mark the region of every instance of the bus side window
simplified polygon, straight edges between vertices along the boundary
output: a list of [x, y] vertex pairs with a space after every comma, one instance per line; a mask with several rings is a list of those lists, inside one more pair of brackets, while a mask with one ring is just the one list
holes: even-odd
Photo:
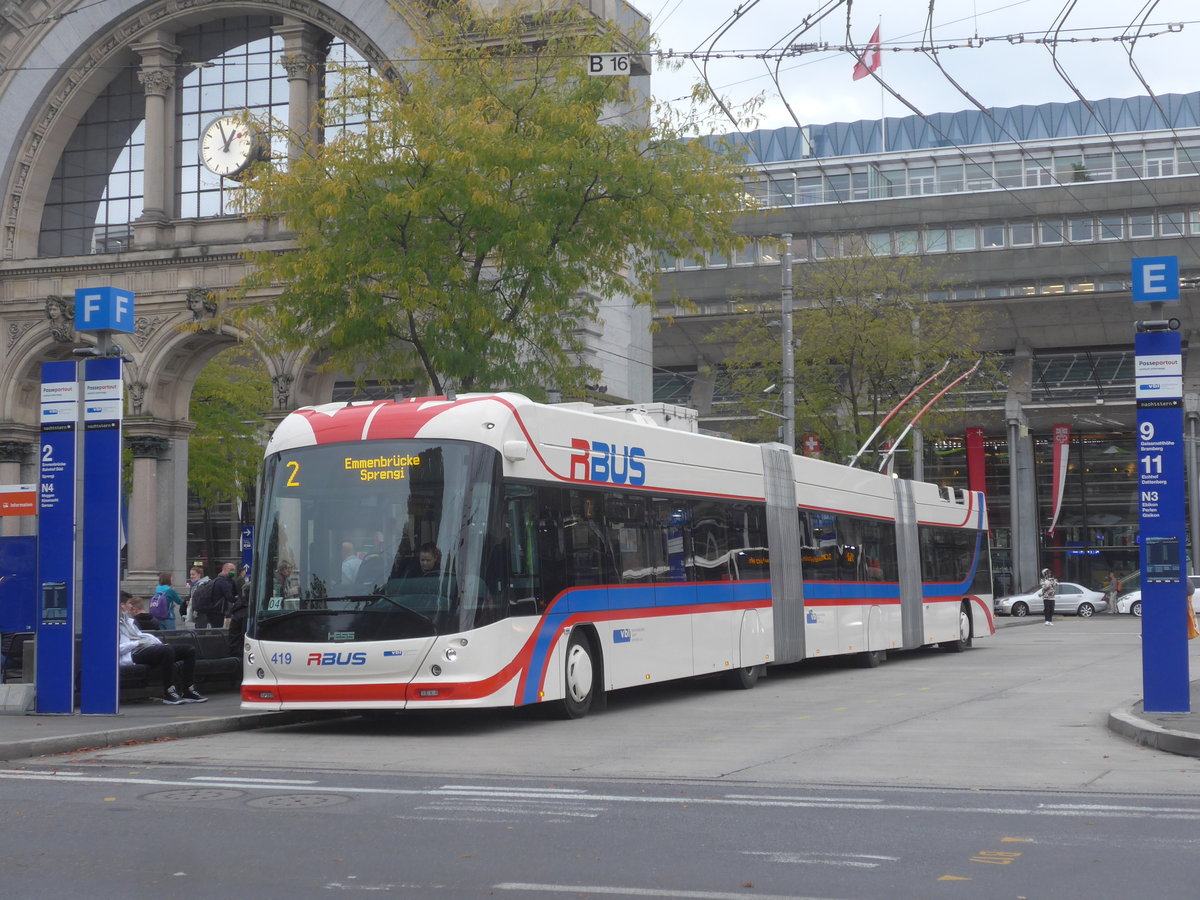
[[686, 546], [686, 533], [690, 511], [686, 502], [677, 499], [655, 498], [652, 502], [653, 525], [656, 532], [654, 570], [655, 580], [660, 583], [683, 582], [690, 580], [689, 571], [690, 561]]
[[538, 568], [540, 534], [537, 497], [534, 488], [521, 485], [507, 485], [505, 491], [505, 497], [500, 519], [492, 528], [490, 538], [491, 543], [486, 555], [484, 576], [489, 591], [508, 614], [521, 615], [540, 613], [545, 607], [545, 600], [541, 593]]
[[541, 592], [539, 599], [539, 611], [543, 610], [567, 586], [566, 575], [567, 540], [564, 528], [563, 506], [565, 490], [552, 486], [538, 487], [538, 504], [536, 534], [537, 546], [536, 553], [542, 564]]
[[720, 582], [734, 580], [731, 576], [732, 557], [727, 524], [727, 504], [719, 502], [700, 500], [692, 503], [692, 552], [694, 579], [698, 581], [716, 581]]
[[568, 584], [582, 586], [606, 584], [615, 578], [615, 558], [603, 517], [603, 495], [595, 491], [583, 491], [571, 489], [567, 491], [567, 507], [564, 511], [562, 527], [566, 540]]
[[770, 561], [764, 508], [747, 504], [735, 503], [726, 508], [728, 531], [731, 547], [738, 547], [735, 579], [743, 581], [770, 579]]

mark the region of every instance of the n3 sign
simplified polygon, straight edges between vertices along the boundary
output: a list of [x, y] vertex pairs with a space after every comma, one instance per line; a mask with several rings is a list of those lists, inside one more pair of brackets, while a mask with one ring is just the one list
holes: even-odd
[[592, 76], [604, 76], [627, 75], [631, 73], [631, 57], [627, 54], [607, 53], [605, 54], [589, 54], [588, 59], [588, 74]]

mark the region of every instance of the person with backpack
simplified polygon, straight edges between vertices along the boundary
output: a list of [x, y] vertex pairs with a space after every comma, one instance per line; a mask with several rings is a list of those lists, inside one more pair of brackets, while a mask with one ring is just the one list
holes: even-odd
[[211, 579], [201, 573], [201, 579], [193, 585], [189, 601], [189, 618], [193, 618], [196, 628], [222, 628], [224, 624], [224, 610], [214, 604], [215, 579]]
[[149, 602], [149, 611], [159, 623], [162, 629], [171, 630], [176, 629], [176, 612], [182, 608], [183, 601], [172, 585], [172, 575], [168, 572], [160, 572], [158, 578], [159, 583]]
[[211, 597], [210, 620], [217, 619], [217, 624], [210, 626], [224, 628], [228, 626], [228, 618], [238, 596], [238, 591], [233, 580], [236, 573], [236, 567], [234, 563], [225, 563], [213, 583]]

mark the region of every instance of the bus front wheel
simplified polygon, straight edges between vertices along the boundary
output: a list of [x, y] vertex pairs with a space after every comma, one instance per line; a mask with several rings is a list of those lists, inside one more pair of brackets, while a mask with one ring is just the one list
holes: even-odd
[[560, 704], [560, 712], [563, 718], [575, 719], [584, 717], [591, 709], [595, 693], [595, 677], [596, 669], [593, 658], [593, 649], [591, 643], [583, 633], [573, 632], [570, 638], [566, 652], [565, 671], [565, 695]]

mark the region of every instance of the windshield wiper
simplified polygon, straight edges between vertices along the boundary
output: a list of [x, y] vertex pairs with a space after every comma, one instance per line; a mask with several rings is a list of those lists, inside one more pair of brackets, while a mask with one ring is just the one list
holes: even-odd
[[354, 603], [370, 603], [384, 601], [401, 610], [416, 616], [433, 625], [433, 619], [421, 612], [401, 603], [392, 597], [381, 593], [374, 594], [329, 597], [326, 601], [344, 601]]

